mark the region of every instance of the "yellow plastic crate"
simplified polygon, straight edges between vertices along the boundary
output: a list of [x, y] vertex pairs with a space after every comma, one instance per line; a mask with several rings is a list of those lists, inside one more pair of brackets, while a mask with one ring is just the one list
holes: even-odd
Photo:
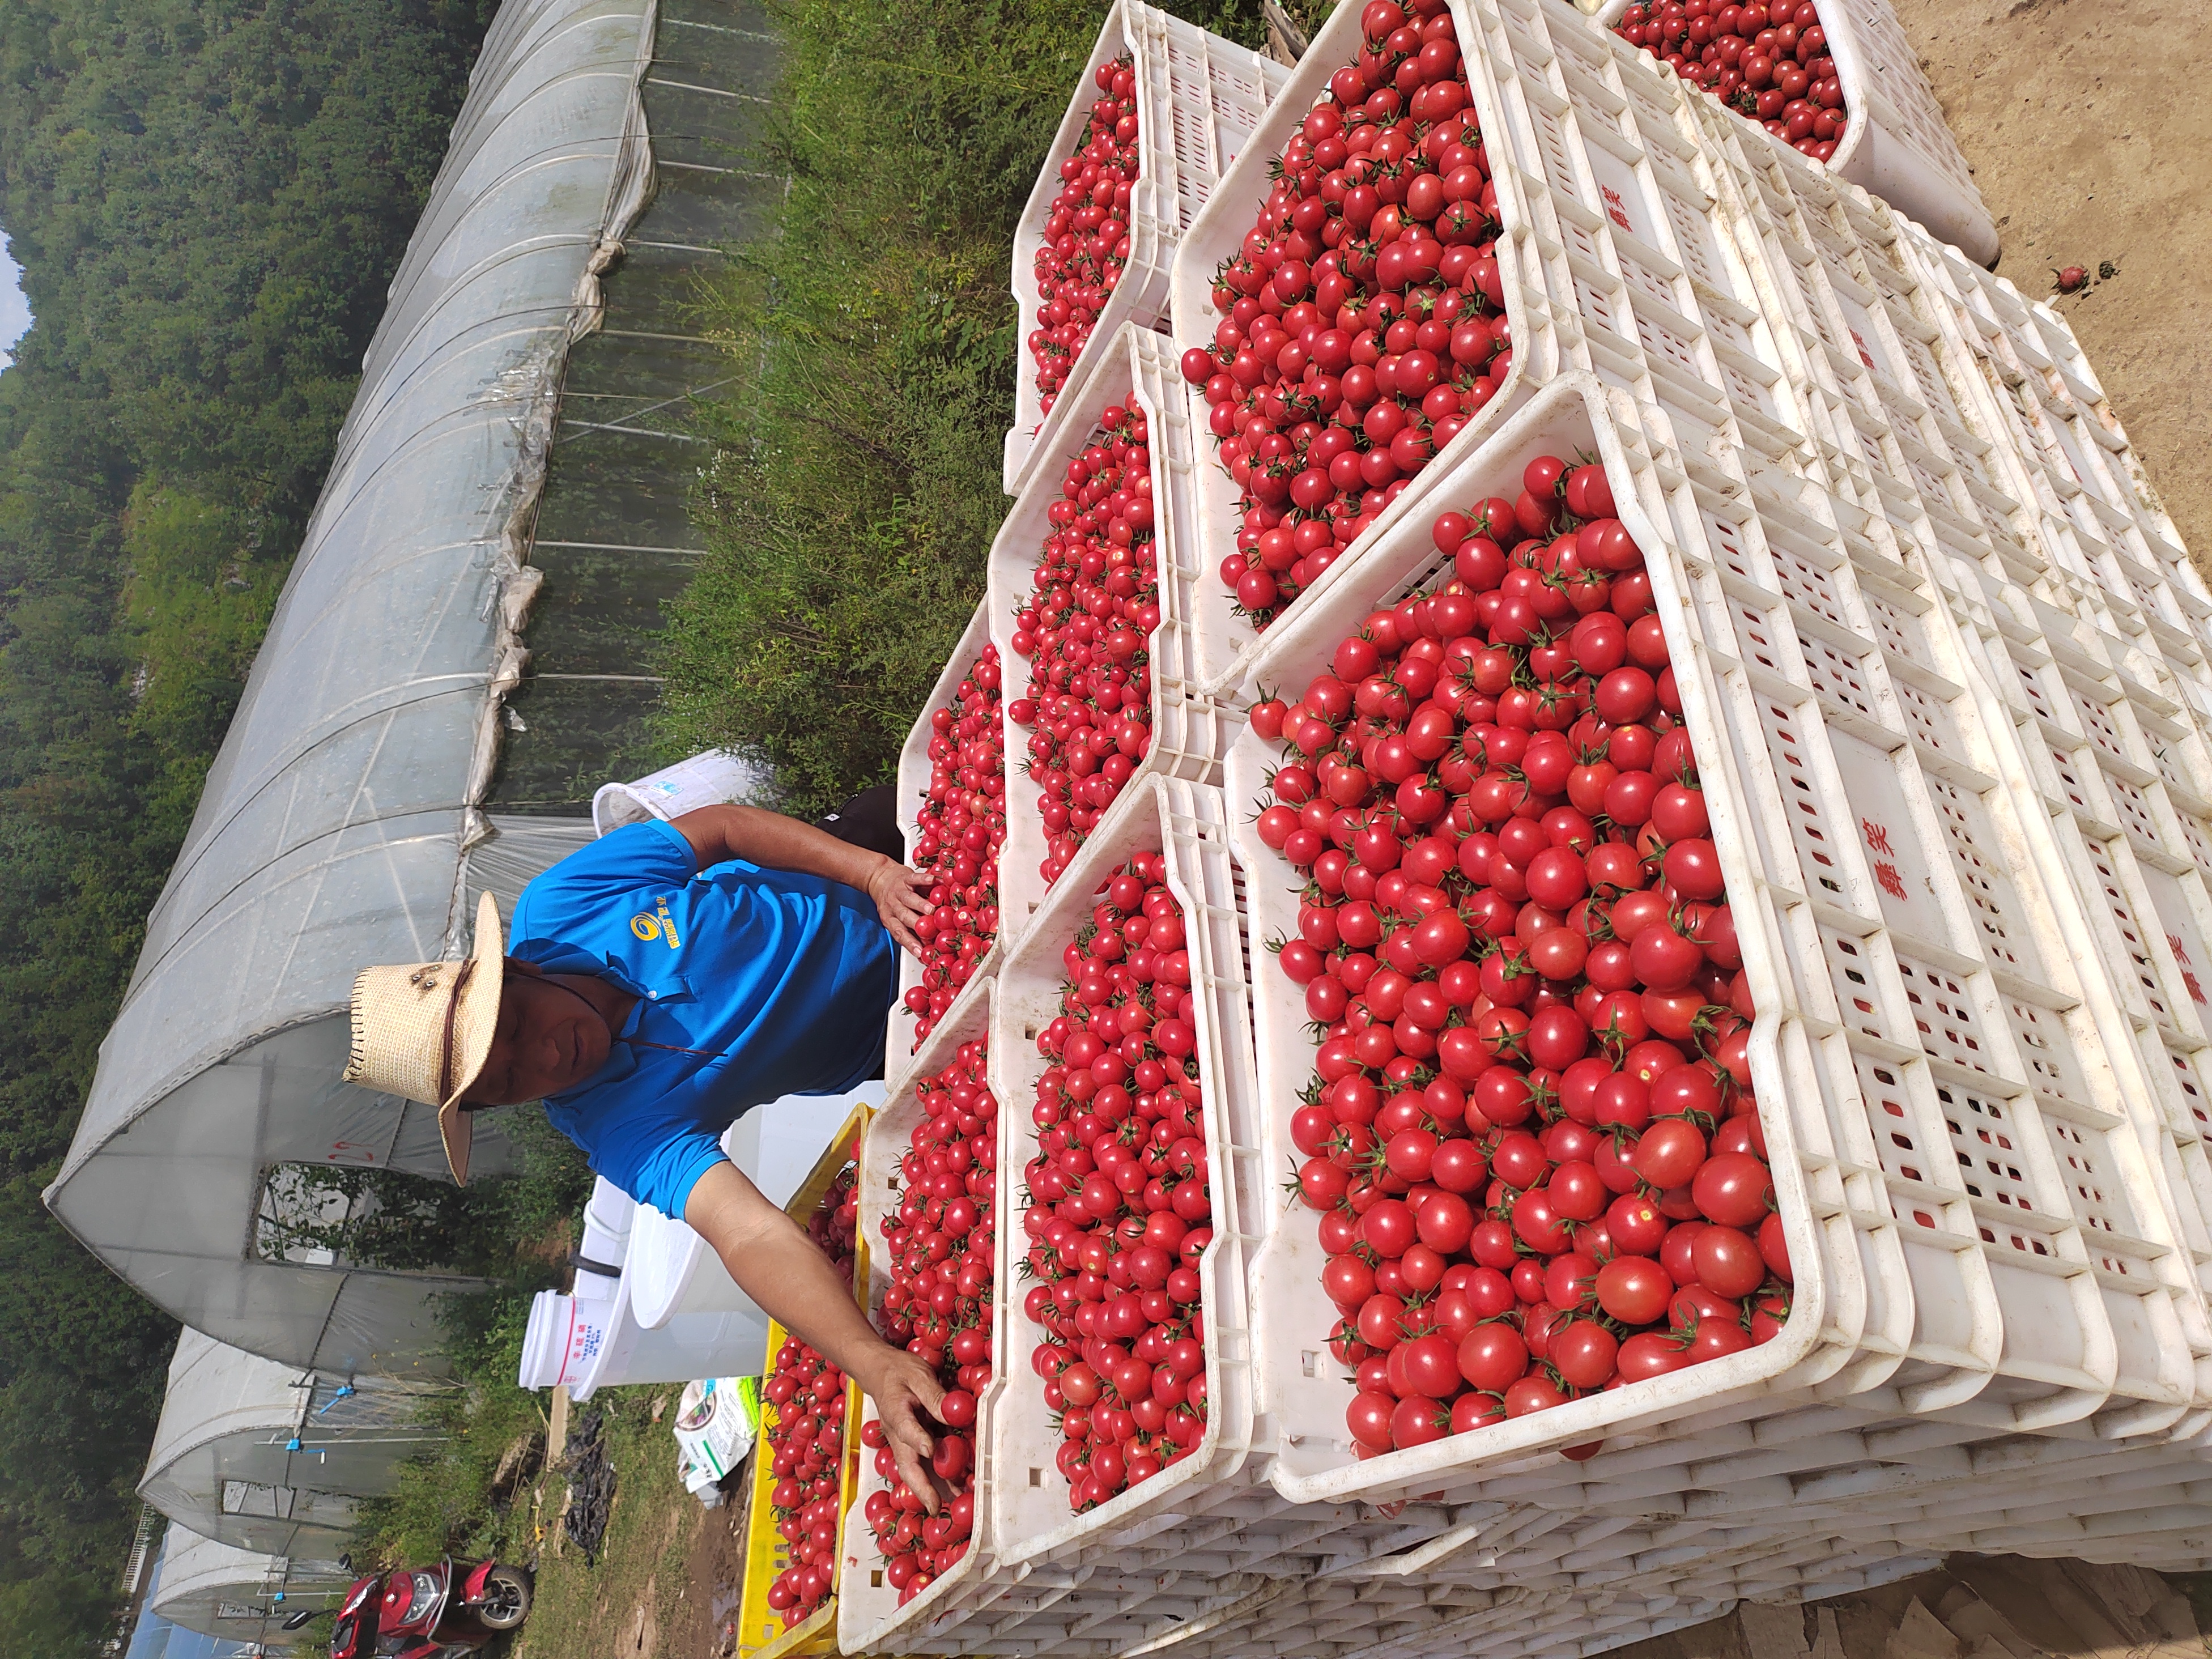
[[[766, 1600], [770, 1585], [791, 1564], [790, 1547], [778, 1534], [770, 1498], [776, 1482], [766, 1449], [769, 1429], [780, 1419], [780, 1408], [763, 1398], [761, 1407], [761, 1428], [750, 1484], [744, 1576], [735, 1650], [738, 1659], [791, 1659], [836, 1653], [836, 1600], [835, 1590], [804, 1623], [787, 1631]], [[856, 1108], [785, 1208], [801, 1223], [810, 1218], [843, 1169], [857, 1158], [860, 1137], [874, 1113], [866, 1105]], [[839, 1492], [839, 1551], [833, 1562], [842, 1558], [842, 1536], [858, 1472], [860, 1396], [856, 1384], [848, 1378], [845, 1394], [845, 1429]], [[856, 1297], [866, 1297], [867, 1242], [856, 1227], [854, 1280]], [[779, 1322], [770, 1320], [766, 1346], [771, 1365], [787, 1334]]]

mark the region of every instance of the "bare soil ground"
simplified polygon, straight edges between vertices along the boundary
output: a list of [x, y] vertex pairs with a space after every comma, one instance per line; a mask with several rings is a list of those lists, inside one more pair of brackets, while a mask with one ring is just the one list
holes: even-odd
[[676, 1448], [666, 1418], [678, 1390], [662, 1385], [605, 1390], [607, 1454], [617, 1474], [616, 1493], [597, 1565], [591, 1565], [556, 1524], [564, 1481], [557, 1470], [549, 1475], [544, 1513], [550, 1518], [536, 1571], [536, 1601], [530, 1618], [515, 1637], [508, 1659], [722, 1659], [734, 1650], [736, 1610], [743, 1572], [743, 1476], [732, 1480], [733, 1495], [709, 1511], [683, 1491], [676, 1475]]
[[2119, 274], [2056, 302], [2078, 333], [2117, 412], [2199, 566], [2212, 568], [2212, 482], [2201, 457], [2212, 413], [2212, 355], [2198, 326], [2212, 312], [2212, 195], [2204, 187], [2212, 157], [2212, 102], [2193, 94], [2194, 75], [2212, 62], [2212, 9], [2179, 0], [2137, 0], [2121, 7], [2086, 0], [1893, 0], [1999, 225], [2003, 252], [1998, 271], [2029, 296], [2050, 293], [2052, 267], [2115, 265]]

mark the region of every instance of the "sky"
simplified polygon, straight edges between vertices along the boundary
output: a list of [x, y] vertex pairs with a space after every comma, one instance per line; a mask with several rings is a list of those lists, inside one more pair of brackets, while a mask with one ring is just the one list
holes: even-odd
[[13, 362], [9, 349], [28, 328], [32, 320], [27, 301], [20, 288], [21, 272], [15, 262], [5, 240], [4, 233], [0, 233], [0, 369], [3, 369]]

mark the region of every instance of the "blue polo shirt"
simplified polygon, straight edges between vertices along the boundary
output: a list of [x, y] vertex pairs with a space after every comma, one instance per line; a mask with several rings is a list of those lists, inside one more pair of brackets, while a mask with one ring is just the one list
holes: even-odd
[[601, 1069], [580, 1086], [545, 1102], [550, 1121], [586, 1151], [592, 1168], [638, 1200], [679, 1218], [694, 1184], [722, 1158], [720, 1138], [750, 1107], [788, 1095], [847, 1093], [871, 1077], [880, 1061], [896, 978], [894, 945], [866, 894], [836, 882], [732, 860], [702, 868], [680, 831], [658, 820], [625, 826], [562, 860], [526, 886], [514, 912], [508, 953], [551, 972], [596, 975], [638, 998]]

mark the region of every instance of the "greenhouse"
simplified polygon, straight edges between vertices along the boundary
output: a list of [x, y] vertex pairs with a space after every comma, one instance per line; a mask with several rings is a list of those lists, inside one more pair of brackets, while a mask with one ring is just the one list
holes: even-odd
[[186, 1328], [171, 1364], [167, 1394], [139, 1495], [172, 1521], [215, 1541], [276, 1556], [332, 1558], [346, 1548], [354, 1528], [356, 1500], [390, 1490], [404, 1459], [440, 1437], [422, 1422], [422, 1395], [378, 1379], [344, 1380], [276, 1364]]
[[294, 1638], [282, 1632], [282, 1621], [305, 1609], [321, 1610], [338, 1604], [354, 1577], [333, 1561], [311, 1561], [242, 1550], [173, 1525], [166, 1538], [158, 1583], [148, 1606], [168, 1622], [200, 1633], [235, 1641], [289, 1646]]
[[[480, 891], [510, 902], [527, 878], [588, 838], [594, 787], [651, 769], [644, 720], [655, 696], [647, 641], [696, 557], [684, 501], [702, 447], [684, 430], [690, 400], [714, 393], [726, 360], [684, 331], [687, 296], [750, 234], [782, 182], [748, 167], [775, 57], [757, 9], [712, 0], [508, 0], [488, 36], [445, 163], [391, 291], [325, 490], [147, 938], [50, 1207], [76, 1236], [157, 1304], [215, 1340], [324, 1375], [435, 1375], [434, 1297], [465, 1279], [383, 1270], [300, 1241], [300, 1222], [331, 1219], [329, 1170], [445, 1174], [433, 1112], [342, 1084], [349, 987], [361, 965], [457, 955]], [[494, 1117], [478, 1125], [477, 1169], [496, 1172], [507, 1155]]]

